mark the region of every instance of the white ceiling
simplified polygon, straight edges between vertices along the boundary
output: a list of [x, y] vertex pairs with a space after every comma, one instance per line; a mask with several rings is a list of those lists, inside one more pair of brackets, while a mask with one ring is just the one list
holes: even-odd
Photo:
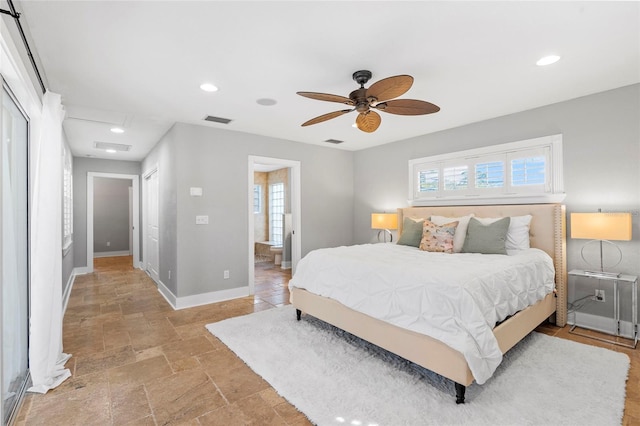
[[[288, 2], [202, 1], [14, 1], [27, 25], [50, 90], [61, 94], [68, 113], [64, 127], [74, 155], [140, 161], [176, 121], [352, 150], [358, 150], [640, 82], [640, 2], [494, 2], [306, 1]], [[373, 71], [372, 82], [401, 73], [414, 76], [414, 85], [402, 98], [423, 99], [442, 107], [439, 113], [422, 116], [398, 116], [382, 113], [382, 125], [370, 135], [351, 127], [357, 112], [305, 128], [299, 125], [312, 117], [343, 109], [344, 105], [307, 99], [296, 95], [296, 91], [315, 91], [345, 96], [358, 87], [350, 75], [361, 68]], [[94, 141], [128, 144], [134, 146], [129, 153], [108, 154], [93, 147]], [[560, 62], [546, 67], [535, 66], [536, 59], [552, 53], [563, 56]], [[207, 114], [234, 120], [227, 125], [201, 121]], [[198, 88], [205, 81], [219, 86], [219, 92], [205, 93]], [[255, 102], [262, 97], [278, 100], [275, 106], [262, 106]], [[108, 130], [115, 123], [127, 131], [117, 136]], [[339, 146], [324, 143], [329, 138], [346, 141]]]

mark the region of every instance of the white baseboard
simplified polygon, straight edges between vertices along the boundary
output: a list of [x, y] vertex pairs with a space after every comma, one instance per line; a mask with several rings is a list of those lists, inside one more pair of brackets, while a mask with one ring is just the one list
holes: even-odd
[[131, 255], [130, 251], [126, 250], [122, 251], [118, 251], [102, 252], [94, 252], [94, 258], [111, 257], [129, 256]]
[[175, 311], [176, 307], [176, 297], [160, 280], [157, 282], [158, 290], [160, 293], [171, 306]]
[[[570, 315], [567, 322], [571, 325], [577, 324], [579, 326], [609, 334], [615, 334], [615, 330], [616, 326], [613, 318], [600, 316], [586, 313], [577, 312]], [[620, 336], [628, 338], [633, 338], [634, 330], [633, 324], [629, 321], [620, 321]]]
[[215, 303], [224, 301], [248, 296], [250, 293], [248, 286], [237, 288], [217, 291], [182, 297], [176, 297], [160, 280], [158, 283], [158, 290], [161, 294], [173, 308], [175, 310], [177, 310]]
[[62, 316], [64, 317], [68, 304], [69, 299], [75, 278], [75, 272], [74, 274], [75, 268], [70, 275], [64, 292], [62, 302], [63, 300]]
[[73, 269], [72, 274], [73, 276], [80, 275], [84, 275], [92, 272], [89, 268], [85, 266], [86, 267], [77, 267]]
[[292, 262], [290, 261], [282, 261], [281, 264], [281, 269], [291, 269], [292, 265]]

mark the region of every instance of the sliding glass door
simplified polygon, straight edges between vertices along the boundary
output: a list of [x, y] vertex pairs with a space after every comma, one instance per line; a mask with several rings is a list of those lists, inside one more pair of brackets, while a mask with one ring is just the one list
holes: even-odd
[[28, 329], [29, 307], [28, 220], [28, 122], [8, 90], [3, 87], [2, 96], [2, 122], [1, 129], [2, 137], [0, 158], [1, 180], [1, 224], [0, 231], [2, 243], [1, 251], [2, 323], [2, 409], [3, 425], [9, 421], [24, 390], [28, 376]]

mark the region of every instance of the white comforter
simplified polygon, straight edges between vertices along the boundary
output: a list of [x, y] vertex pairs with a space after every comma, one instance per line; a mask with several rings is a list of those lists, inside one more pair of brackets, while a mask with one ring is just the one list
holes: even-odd
[[391, 244], [367, 244], [315, 250], [309, 253], [299, 262], [296, 272], [288, 286], [305, 289], [316, 294], [334, 299], [355, 310], [398, 326], [431, 336], [445, 343], [463, 354], [477, 383], [482, 384], [490, 377], [503, 358], [492, 330], [496, 323], [543, 298], [554, 289], [554, 268], [552, 259], [540, 249], [527, 249], [515, 255], [450, 254], [425, 252], [413, 247]]

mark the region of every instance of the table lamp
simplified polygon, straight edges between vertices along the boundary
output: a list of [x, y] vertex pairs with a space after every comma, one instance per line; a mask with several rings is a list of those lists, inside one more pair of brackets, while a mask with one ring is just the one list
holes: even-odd
[[378, 241], [380, 241], [380, 233], [384, 231], [384, 242], [386, 242], [386, 235], [389, 234], [390, 236], [390, 242], [392, 242], [392, 235], [390, 230], [394, 230], [398, 228], [397, 214], [393, 213], [371, 213], [371, 229], [379, 229], [378, 236]]
[[619, 256], [618, 262], [606, 267], [613, 267], [619, 264], [622, 259], [622, 252], [618, 246], [611, 241], [628, 241], [632, 239], [632, 218], [631, 213], [606, 213], [600, 211], [596, 213], [571, 213], [571, 238], [580, 239], [591, 239], [581, 248], [581, 257], [585, 263], [590, 264], [585, 258], [584, 251], [587, 246], [593, 243], [599, 243], [600, 257], [600, 267], [599, 271], [584, 271], [594, 275], [619, 277], [620, 273], [608, 272], [604, 271], [603, 243], [609, 244], [617, 249]]

